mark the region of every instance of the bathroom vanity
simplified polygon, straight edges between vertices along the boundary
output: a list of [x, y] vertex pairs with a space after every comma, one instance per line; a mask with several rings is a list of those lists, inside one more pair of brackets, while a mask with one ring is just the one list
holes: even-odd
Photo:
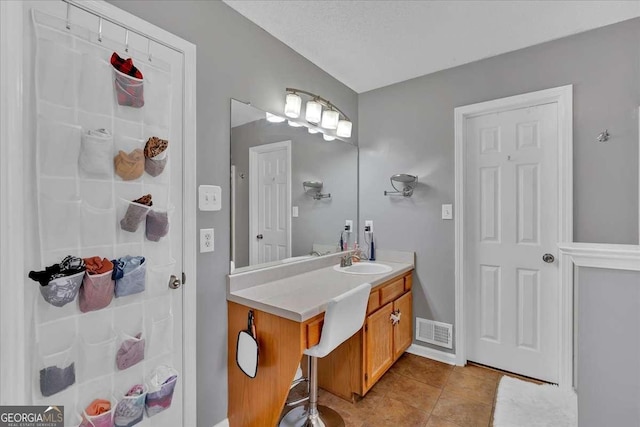
[[[302, 360], [303, 351], [317, 344], [321, 336], [325, 308], [330, 300], [365, 282], [372, 284], [365, 320], [362, 329], [327, 356], [319, 360], [319, 383], [321, 387], [348, 400], [353, 400], [355, 395], [364, 396], [401, 355], [412, 342], [412, 272], [414, 268], [414, 253], [395, 253], [379, 263], [392, 267], [390, 271], [378, 274], [350, 274], [333, 269], [340, 259], [340, 253], [294, 263], [228, 276], [228, 349], [229, 421], [231, 426], [256, 426], [275, 425], [283, 408], [295, 373]], [[250, 309], [254, 315], [259, 354], [257, 375], [253, 379], [244, 374], [236, 364], [236, 342], [239, 332], [247, 329], [247, 319]]]

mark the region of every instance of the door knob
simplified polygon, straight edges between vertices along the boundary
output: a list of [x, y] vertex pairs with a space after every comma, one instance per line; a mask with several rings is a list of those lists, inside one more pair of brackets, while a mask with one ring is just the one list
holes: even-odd
[[555, 259], [555, 258], [552, 254], [548, 253], [546, 253], [542, 256], [542, 260], [547, 263], [553, 263]]
[[170, 278], [169, 283], [168, 285], [170, 289], [176, 289], [180, 288], [181, 284], [181, 280], [174, 275], [171, 275]]
[[259, 234], [255, 237], [259, 240], [263, 239], [263, 235], [261, 234]]

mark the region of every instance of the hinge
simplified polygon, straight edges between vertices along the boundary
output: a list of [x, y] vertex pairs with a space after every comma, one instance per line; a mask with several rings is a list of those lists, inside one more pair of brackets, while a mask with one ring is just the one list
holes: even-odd
[[186, 282], [186, 275], [183, 271], [182, 273], [182, 284], [184, 285]]
[[368, 382], [368, 375], [366, 372], [364, 376], [366, 382], [367, 380]]
[[368, 326], [369, 325], [365, 324], [364, 329], [365, 332], [369, 331], [368, 330]]

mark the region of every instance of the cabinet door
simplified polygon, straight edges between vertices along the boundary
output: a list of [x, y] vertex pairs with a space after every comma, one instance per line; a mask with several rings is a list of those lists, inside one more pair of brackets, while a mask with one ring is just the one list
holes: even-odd
[[393, 311], [400, 314], [400, 321], [393, 328], [394, 360], [401, 356], [404, 351], [411, 345], [413, 337], [412, 330], [413, 319], [412, 314], [412, 293], [408, 292], [393, 302]]
[[393, 303], [390, 302], [372, 314], [367, 317], [365, 327], [365, 356], [366, 360], [365, 385], [367, 389], [379, 379], [393, 362], [393, 327], [390, 318], [393, 308]]

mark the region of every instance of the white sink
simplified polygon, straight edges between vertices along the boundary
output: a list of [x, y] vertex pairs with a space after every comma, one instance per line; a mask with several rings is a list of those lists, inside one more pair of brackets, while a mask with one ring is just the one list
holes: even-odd
[[377, 274], [387, 273], [392, 271], [392, 267], [384, 264], [369, 262], [356, 262], [352, 266], [344, 267], [340, 267], [340, 265], [335, 265], [333, 269], [342, 273], [362, 275]]

